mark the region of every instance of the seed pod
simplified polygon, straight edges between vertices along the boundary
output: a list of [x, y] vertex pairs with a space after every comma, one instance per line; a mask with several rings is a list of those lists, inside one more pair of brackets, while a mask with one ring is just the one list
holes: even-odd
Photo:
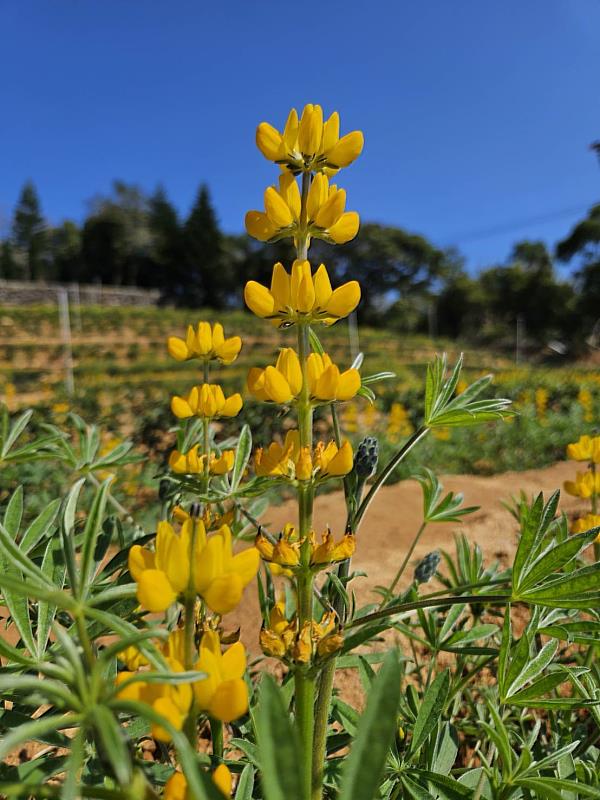
[[434, 551], [423, 557], [416, 567], [414, 573], [414, 580], [419, 584], [427, 582], [434, 576], [441, 559], [438, 551]]

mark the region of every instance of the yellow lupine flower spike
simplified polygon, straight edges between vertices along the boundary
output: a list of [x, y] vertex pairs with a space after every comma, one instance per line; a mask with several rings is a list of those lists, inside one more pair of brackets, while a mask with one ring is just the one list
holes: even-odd
[[209, 322], [199, 322], [195, 331], [189, 324], [185, 340], [175, 337], [168, 337], [167, 346], [169, 354], [178, 361], [183, 361], [195, 358], [206, 360], [217, 360], [224, 364], [231, 364], [237, 357], [241, 349], [242, 341], [239, 336], [225, 338], [223, 327], [220, 323], [216, 323], [211, 327]]
[[176, 417], [183, 419], [195, 416], [207, 419], [219, 417], [235, 417], [241, 409], [243, 402], [240, 394], [236, 393], [226, 398], [220, 385], [216, 384], [203, 384], [192, 388], [187, 397], [174, 396], [171, 401], [171, 410]]
[[[572, 524], [571, 531], [576, 534], [586, 532], [596, 527], [600, 527], [600, 515], [590, 513], [583, 517], [575, 520]], [[598, 534], [595, 541], [600, 541], [600, 534]]]
[[309, 261], [295, 260], [289, 275], [281, 263], [274, 264], [270, 289], [254, 281], [248, 281], [244, 290], [245, 301], [250, 310], [259, 317], [269, 319], [275, 325], [289, 325], [299, 322], [309, 322], [330, 325], [351, 313], [357, 306], [360, 300], [360, 286], [357, 281], [350, 281], [333, 290], [325, 267], [322, 263], [313, 276]]
[[302, 389], [302, 373], [299, 359], [293, 348], [283, 348], [280, 353], [275, 366], [269, 366], [265, 369], [257, 368], [251, 368], [248, 374], [247, 385], [250, 392], [259, 400], [283, 404], [288, 403], [295, 399]]
[[564, 490], [569, 494], [586, 499], [591, 498], [593, 494], [600, 494], [600, 473], [595, 474], [590, 471], [584, 473], [577, 472], [575, 481], [564, 481]]
[[137, 598], [142, 606], [152, 612], [165, 611], [188, 586], [190, 575], [190, 553], [192, 526], [196, 525], [194, 553], [194, 588], [213, 612], [220, 614], [227, 614], [239, 604], [244, 589], [256, 575], [259, 565], [259, 553], [253, 546], [233, 555], [232, 536], [228, 526], [224, 525], [214, 534], [207, 536], [203, 521], [189, 518], [183, 523], [181, 533], [177, 534], [168, 522], [159, 522], [154, 553], [135, 544], [129, 552], [129, 569], [137, 585]]
[[361, 154], [364, 144], [363, 132], [354, 131], [339, 138], [339, 116], [336, 111], [324, 123], [322, 107], [315, 104], [306, 104], [299, 121], [296, 110], [292, 109], [288, 117], [284, 131], [280, 133], [275, 127], [265, 121], [259, 124], [256, 135], [256, 142], [259, 149], [267, 159], [286, 166], [289, 170], [295, 173], [303, 171], [321, 171], [331, 174], [353, 162]]
[[[193, 700], [192, 688], [189, 683], [161, 683], [137, 681], [117, 690], [117, 697], [124, 700], [135, 700], [148, 704], [172, 724], [175, 729], [181, 730], [186, 718]], [[154, 738], [164, 742], [169, 742], [171, 737], [168, 731], [161, 725], [153, 722], [151, 731]], [[174, 658], [166, 658], [170, 671], [175, 673], [184, 671], [183, 665]], [[117, 688], [136, 673], [123, 671], [117, 674], [116, 679]]]
[[567, 458], [575, 460], [592, 462], [596, 464], [600, 464], [600, 436], [591, 437], [588, 435], [584, 435], [575, 443], [567, 444]]
[[264, 199], [265, 211], [252, 210], [246, 213], [245, 224], [248, 234], [261, 241], [276, 241], [287, 236], [296, 238], [302, 231], [308, 235], [308, 245], [311, 238], [320, 238], [330, 243], [343, 244], [356, 236], [360, 223], [359, 216], [355, 211], [345, 212], [346, 193], [335, 185], [329, 186], [328, 178], [322, 174], [316, 175], [309, 190], [307, 201], [308, 218], [305, 225], [300, 220], [301, 205], [300, 191], [295, 177], [287, 171], [280, 176], [278, 189], [272, 186], [266, 190]]
[[208, 677], [193, 684], [194, 693], [199, 710], [205, 711], [211, 716], [223, 722], [230, 722], [244, 715], [248, 709], [248, 692], [246, 683], [243, 678], [246, 667], [246, 654], [244, 646], [241, 642], [235, 643], [222, 654], [219, 635], [210, 629], [203, 633], [200, 645], [199, 658], [195, 666], [196, 669], [206, 673]]
[[310, 395], [313, 401], [320, 402], [345, 401], [350, 399], [356, 395], [361, 385], [360, 373], [354, 368], [341, 372], [326, 353], [322, 355], [312, 352], [307, 359], [307, 370]]
[[[205, 468], [206, 456], [198, 453], [199, 445], [195, 445], [185, 454], [175, 450], [170, 454], [169, 461], [170, 468], [177, 474], [203, 474]], [[212, 452], [209, 464], [209, 472], [213, 475], [223, 475], [230, 471], [233, 467], [235, 456], [235, 451], [231, 450], [227, 450], [217, 457]]]

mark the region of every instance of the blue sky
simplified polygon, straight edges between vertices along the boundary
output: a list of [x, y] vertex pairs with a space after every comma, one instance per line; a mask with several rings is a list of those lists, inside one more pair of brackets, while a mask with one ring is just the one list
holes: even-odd
[[209, 184], [223, 229], [241, 232], [246, 209], [261, 207], [262, 191], [276, 173], [254, 147], [254, 128], [263, 118], [281, 127], [290, 107], [314, 101], [341, 114], [343, 132], [362, 127], [366, 141], [363, 156], [339, 177], [348, 194], [348, 205], [364, 218], [402, 226], [430, 237], [437, 245], [458, 245], [472, 269], [505, 259], [517, 238], [559, 239], [600, 195], [600, 168], [588, 145], [600, 137], [600, 2], [596, 0], [460, 0], [307, 2], [167, 0], [0, 0], [0, 59], [2, 94], [0, 129], [0, 225], [6, 224], [23, 181], [31, 177], [39, 189], [45, 214], [53, 222], [84, 217], [88, 198], [108, 191], [113, 178], [134, 182], [151, 191], [161, 181], [181, 213], [187, 212], [201, 180]]

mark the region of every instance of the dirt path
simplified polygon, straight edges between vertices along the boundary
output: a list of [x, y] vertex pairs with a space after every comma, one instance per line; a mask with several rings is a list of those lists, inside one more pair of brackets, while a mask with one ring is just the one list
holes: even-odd
[[[414, 553], [415, 562], [432, 550], [442, 548], [453, 551], [453, 533], [461, 530], [482, 547], [486, 563], [496, 560], [507, 566], [515, 550], [517, 527], [515, 520], [501, 503], [522, 490], [529, 496], [540, 491], [547, 497], [574, 474], [574, 463], [560, 462], [548, 468], [519, 472], [509, 472], [493, 476], [454, 475], [440, 478], [445, 491], [463, 492], [466, 506], [481, 506], [478, 511], [468, 516], [462, 524], [452, 523], [430, 525]], [[382, 489], [373, 503], [358, 534], [354, 567], [367, 573], [369, 577], [357, 579], [354, 585], [360, 602], [376, 599], [369, 591], [372, 586], [390, 584], [422, 520], [422, 492], [417, 481], [404, 481]], [[226, 617], [226, 624], [241, 625], [243, 641], [255, 654], [260, 622], [255, 589], [251, 586], [239, 611]], [[315, 530], [319, 533], [328, 524], [336, 535], [341, 535], [345, 517], [344, 501], [341, 492], [317, 497], [315, 509]], [[295, 520], [295, 507], [291, 501], [268, 511], [262, 520], [272, 532], [280, 530], [284, 523]], [[561, 492], [561, 507], [570, 517], [586, 512], [585, 502]], [[412, 564], [405, 573], [405, 584], [412, 579]]]

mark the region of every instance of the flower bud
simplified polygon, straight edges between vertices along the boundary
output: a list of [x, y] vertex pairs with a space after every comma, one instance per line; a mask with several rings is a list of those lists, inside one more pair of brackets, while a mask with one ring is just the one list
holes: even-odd
[[427, 582], [434, 576], [441, 559], [440, 555], [438, 551], [434, 551], [423, 557], [423, 558], [417, 565], [414, 572], [414, 580], [419, 584]]
[[359, 480], [364, 481], [371, 477], [376, 471], [378, 460], [378, 442], [376, 438], [371, 436], [366, 436], [360, 443], [356, 451], [354, 462], [354, 469]]

